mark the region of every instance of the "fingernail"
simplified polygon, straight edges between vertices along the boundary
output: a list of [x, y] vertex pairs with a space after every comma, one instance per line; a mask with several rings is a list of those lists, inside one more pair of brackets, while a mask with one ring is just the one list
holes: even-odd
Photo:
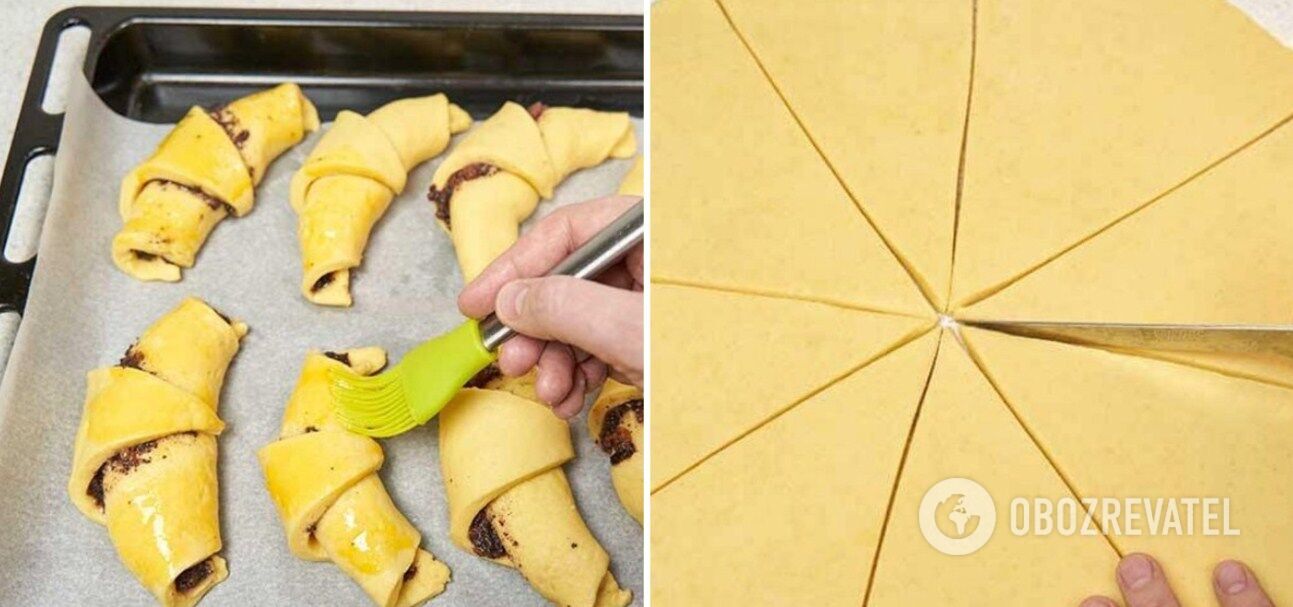
[[1226, 595], [1236, 595], [1247, 589], [1249, 582], [1249, 578], [1246, 568], [1238, 562], [1232, 561], [1225, 561], [1216, 567], [1215, 578], [1217, 587]]
[[496, 300], [496, 313], [506, 319], [514, 319], [520, 317], [524, 307], [524, 300], [529, 288], [525, 283], [514, 282], [506, 285], [501, 289]]
[[1139, 554], [1133, 554], [1124, 558], [1119, 564], [1117, 568], [1119, 578], [1126, 587], [1132, 589], [1140, 588], [1151, 581], [1154, 574], [1152, 561], [1147, 556]]
[[1094, 596], [1086, 599], [1081, 603], [1079, 607], [1116, 607], [1116, 605], [1109, 599], [1105, 597]]

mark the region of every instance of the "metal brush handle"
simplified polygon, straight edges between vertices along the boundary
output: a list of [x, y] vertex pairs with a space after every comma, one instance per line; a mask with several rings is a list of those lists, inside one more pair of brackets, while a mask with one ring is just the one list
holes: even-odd
[[[639, 201], [555, 266], [548, 272], [546, 276], [570, 276], [583, 279], [592, 278], [622, 259], [627, 252], [644, 241], [644, 199]], [[478, 323], [483, 345], [492, 352], [517, 333], [502, 323], [492, 312]]]

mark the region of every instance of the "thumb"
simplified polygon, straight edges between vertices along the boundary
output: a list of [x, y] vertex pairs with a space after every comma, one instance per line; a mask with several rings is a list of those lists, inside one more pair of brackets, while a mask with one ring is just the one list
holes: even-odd
[[616, 368], [636, 372], [642, 367], [643, 307], [642, 293], [612, 287], [596, 282], [563, 276], [551, 276], [512, 281], [501, 289], [495, 301], [495, 312], [503, 323], [521, 333], [537, 339], [560, 341], [579, 348]]

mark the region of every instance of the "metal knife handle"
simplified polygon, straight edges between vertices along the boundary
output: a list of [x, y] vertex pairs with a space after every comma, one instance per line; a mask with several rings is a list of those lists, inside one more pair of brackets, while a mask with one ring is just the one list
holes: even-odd
[[[570, 276], [583, 279], [595, 277], [622, 259], [627, 252], [644, 241], [644, 199], [639, 201], [551, 269], [546, 276]], [[515, 335], [515, 331], [503, 324], [492, 312], [479, 322], [482, 342], [487, 349], [494, 351], [503, 343]]]

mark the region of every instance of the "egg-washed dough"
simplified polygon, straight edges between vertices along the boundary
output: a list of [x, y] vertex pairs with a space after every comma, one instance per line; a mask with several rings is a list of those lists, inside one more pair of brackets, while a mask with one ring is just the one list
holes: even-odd
[[272, 161], [320, 125], [316, 109], [295, 84], [288, 83], [244, 97], [208, 112], [195, 105], [161, 142], [152, 155], [122, 178], [118, 209], [125, 225], [112, 241], [112, 259], [120, 270], [140, 280], [179, 281], [182, 268], [189, 268], [213, 227], [231, 213], [239, 218], [252, 210], [254, 191]]
[[712, 0], [670, 0], [652, 5], [652, 201], [652, 276], [654, 280], [805, 298], [893, 312], [928, 314], [929, 304], [847, 195]]
[[957, 0], [924, 1], [916, 11], [909, 0], [858, 1], [854, 0], [721, 0], [731, 18], [848, 189], [886, 237], [938, 309], [943, 309], [950, 285], [957, 176], [970, 75], [973, 1]]
[[520, 223], [531, 215], [540, 199], [552, 196], [554, 188], [572, 172], [599, 164], [609, 158], [630, 158], [636, 151], [636, 138], [628, 114], [534, 104], [528, 109], [508, 101], [501, 109], [466, 136], [446, 158], [433, 175], [429, 198], [435, 205], [438, 222], [452, 238], [465, 282], [474, 279], [487, 265], [516, 241]]
[[[898, 485], [892, 512], [887, 525], [868, 604], [877, 607], [895, 607], [913, 605], [969, 606], [990, 605], [1076, 605], [1089, 595], [1120, 596], [1113, 580], [1118, 555], [1102, 536], [1014, 535], [1010, 528], [1010, 501], [1016, 497], [1055, 499], [1073, 497], [1057, 473], [951, 334], [945, 331]], [[950, 477], [968, 478], [982, 485], [994, 500], [996, 515], [996, 529], [983, 547], [967, 556], [950, 556], [937, 551], [925, 539], [918, 526], [919, 505], [926, 492], [937, 482]], [[1100, 419], [1083, 414], [1069, 419], [1071, 423]], [[1094, 431], [1105, 431], [1103, 423]]]
[[1293, 324], [1293, 204], [1289, 204], [1293, 183], [1293, 125], [1288, 123], [1202, 176], [1017, 282], [962, 312], [965, 317], [1028, 320], [1141, 323], [1232, 324]]
[[[1293, 112], [1293, 54], [1225, 0], [1094, 0], [1082, 2], [1016, 2], [1009, 0], [980, 0], [978, 7], [978, 64], [975, 75], [952, 298], [958, 307], [978, 299], [1166, 191], [1265, 132]], [[1243, 212], [1234, 205], [1220, 204], [1229, 212]]]
[[561, 466], [574, 457], [568, 424], [552, 414], [549, 408], [507, 391], [466, 388], [439, 414], [440, 461], [448, 500], [451, 539], [462, 549], [505, 566], [517, 569], [541, 596], [558, 605], [576, 607], [622, 607], [631, 601], [631, 592], [620, 588], [609, 570], [609, 556], [587, 528], [578, 510]]
[[931, 320], [867, 312], [810, 302], [727, 293], [670, 285], [652, 286], [652, 351], [653, 389], [651, 399], [653, 425], [651, 485], [653, 491], [717, 450], [828, 383], [933, 325]]
[[228, 366], [248, 328], [241, 322], [228, 320], [198, 299], [188, 298], [147, 329], [116, 366], [97, 369], [87, 375], [87, 395], [76, 439], [68, 491], [72, 503], [89, 519], [105, 526], [122, 562], [163, 607], [194, 606], [208, 590], [228, 577], [225, 560], [218, 554], [222, 546], [219, 526], [216, 437], [225, 428], [217, 413], [219, 392]]
[[292, 178], [290, 196], [292, 206], [299, 216], [298, 235], [303, 263], [303, 277], [299, 288], [308, 301], [323, 305], [348, 306], [352, 303], [349, 286], [350, 270], [360, 265], [371, 230], [387, 209], [393, 197], [403, 191], [409, 170], [440, 153], [448, 146], [452, 135], [468, 129], [472, 118], [442, 94], [391, 101], [366, 116], [343, 110]]
[[621, 502], [629, 513], [639, 524], [643, 522], [643, 504], [645, 429], [645, 404], [642, 390], [634, 386], [622, 384], [609, 378], [603, 385], [597, 400], [590, 407], [587, 420], [590, 435], [610, 460], [612, 482]]
[[1083, 347], [972, 330], [965, 337], [1009, 402], [1083, 497], [1146, 498], [1218, 497], [1230, 499], [1230, 521], [1238, 536], [1206, 536], [1199, 532], [1201, 518], [1196, 512], [1194, 535], [1111, 534], [1110, 538], [1124, 553], [1145, 552], [1159, 559], [1183, 605], [1214, 605], [1211, 569], [1223, 559], [1240, 558], [1252, 568], [1276, 605], [1293, 603], [1293, 581], [1286, 574], [1293, 569], [1293, 528], [1288, 523], [1288, 506], [1293, 496], [1293, 390], [1183, 366]]
[[739, 441], [687, 475], [652, 496], [652, 598], [655, 605], [768, 605], [861, 606], [904, 443], [933, 362], [939, 331], [932, 331], [856, 372]]
[[378, 372], [386, 363], [385, 351], [372, 347], [336, 352], [308, 354], [299, 379], [286, 408], [278, 440], [259, 450], [267, 487], [281, 517], [292, 554], [305, 560], [333, 562], [357, 583], [374, 603], [385, 607], [406, 607], [419, 604], [443, 592], [450, 576], [449, 568], [420, 547], [421, 535], [393, 503], [377, 473], [385, 456], [376, 440], [349, 432], [335, 419], [328, 384], [328, 371], [346, 367], [363, 376]]
[[619, 187], [617, 193], [623, 195], [635, 195], [640, 196], [644, 195], [644, 156], [638, 156], [630, 170], [623, 178]]

